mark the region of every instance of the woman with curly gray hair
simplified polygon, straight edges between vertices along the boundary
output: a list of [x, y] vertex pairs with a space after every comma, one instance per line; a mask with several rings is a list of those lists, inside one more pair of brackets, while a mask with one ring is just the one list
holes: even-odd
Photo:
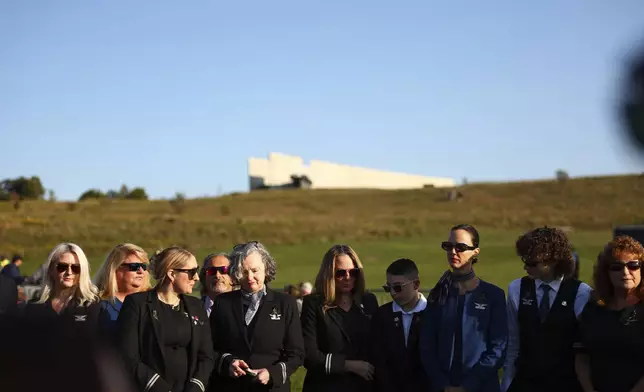
[[211, 381], [212, 390], [237, 391], [275, 391], [286, 392], [290, 391], [290, 376], [303, 362], [304, 349], [298, 310], [294, 297], [270, 289], [266, 285], [275, 279], [277, 264], [263, 244], [254, 241], [235, 246], [230, 254], [231, 264], [230, 276], [241, 289], [220, 294], [215, 298], [210, 317], [211, 330], [215, 353], [216, 364]]

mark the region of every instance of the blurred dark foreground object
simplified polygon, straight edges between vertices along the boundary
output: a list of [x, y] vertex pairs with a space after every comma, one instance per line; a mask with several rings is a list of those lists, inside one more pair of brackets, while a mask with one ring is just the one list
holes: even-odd
[[26, 317], [16, 314], [0, 316], [0, 392], [30, 392], [55, 391], [78, 392], [135, 392], [118, 355], [100, 341], [98, 335], [91, 335], [71, 326], [69, 322], [35, 317]]
[[638, 52], [633, 58], [626, 75], [626, 83], [622, 100], [621, 113], [626, 132], [639, 150], [644, 151], [644, 49]]

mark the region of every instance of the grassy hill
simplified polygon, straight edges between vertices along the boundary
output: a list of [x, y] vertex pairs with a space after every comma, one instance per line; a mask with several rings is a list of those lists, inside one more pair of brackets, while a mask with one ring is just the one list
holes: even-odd
[[[177, 203], [166, 201], [95, 200], [73, 203], [55, 203], [43, 201], [24, 202], [17, 211], [10, 202], [0, 203], [0, 253], [24, 253], [28, 261], [41, 262], [56, 243], [69, 240], [77, 243], [86, 251], [95, 268], [110, 248], [120, 242], [131, 241], [151, 250], [174, 244], [182, 245], [202, 256], [213, 250], [226, 250], [236, 243], [253, 239], [263, 241], [281, 257], [280, 262], [290, 279], [306, 272], [306, 279], [312, 279], [322, 254], [331, 243], [349, 243], [363, 248], [366, 260], [379, 259], [384, 263], [402, 255], [444, 258], [436, 245], [452, 224], [470, 222], [480, 228], [484, 254], [497, 245], [502, 259], [513, 257], [512, 243], [520, 232], [541, 225], [573, 227], [572, 235], [578, 243], [599, 246], [610, 236], [610, 229], [616, 224], [644, 222], [644, 176], [631, 176], [572, 179], [567, 182], [543, 181], [494, 184], [475, 184], [459, 187], [464, 197], [458, 202], [447, 200], [447, 189], [433, 189], [389, 191], [379, 190], [276, 190], [230, 195], [212, 199], [198, 199]], [[34, 263], [26, 263], [26, 272], [35, 267]]]

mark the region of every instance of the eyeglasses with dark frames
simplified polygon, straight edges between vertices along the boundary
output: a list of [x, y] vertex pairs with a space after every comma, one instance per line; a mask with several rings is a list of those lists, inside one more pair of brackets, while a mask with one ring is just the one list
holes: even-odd
[[81, 272], [81, 268], [80, 264], [76, 264], [62, 263], [60, 262], [56, 264], [56, 269], [58, 273], [62, 273], [70, 270], [71, 269], [72, 274], [78, 274]]
[[174, 268], [173, 270], [178, 272], [182, 272], [187, 274], [189, 279], [194, 279], [198, 272], [199, 268], [186, 269], [182, 269]]
[[413, 281], [407, 281], [409, 282], [390, 284], [386, 284], [382, 286], [385, 292], [390, 293], [393, 289], [393, 292], [398, 293], [400, 293], [404, 287], [411, 283], [415, 282]]
[[640, 269], [641, 267], [641, 262], [639, 261], [629, 261], [624, 263], [616, 261], [609, 264], [608, 263], [608, 267], [609, 271], [623, 271], [625, 267], [626, 268], [630, 271], [636, 271]]

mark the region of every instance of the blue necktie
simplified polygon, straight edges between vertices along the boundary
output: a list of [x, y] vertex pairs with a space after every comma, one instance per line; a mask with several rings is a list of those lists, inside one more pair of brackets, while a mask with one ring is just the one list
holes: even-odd
[[543, 296], [539, 308], [539, 313], [542, 324], [546, 320], [548, 313], [550, 309], [550, 298], [549, 293], [552, 287], [547, 284], [541, 284], [541, 288], [543, 291]]

